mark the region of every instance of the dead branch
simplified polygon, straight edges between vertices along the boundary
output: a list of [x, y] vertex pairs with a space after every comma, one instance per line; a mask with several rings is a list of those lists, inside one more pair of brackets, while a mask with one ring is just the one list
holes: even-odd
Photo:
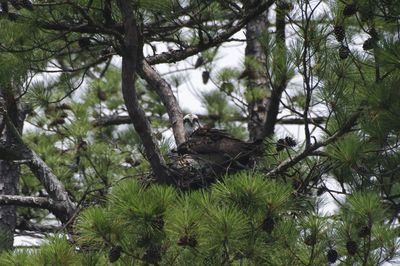
[[17, 195], [0, 195], [0, 205], [13, 205], [23, 207], [28, 207], [44, 209], [51, 210], [55, 209], [56, 204], [50, 199], [45, 197], [22, 196]]

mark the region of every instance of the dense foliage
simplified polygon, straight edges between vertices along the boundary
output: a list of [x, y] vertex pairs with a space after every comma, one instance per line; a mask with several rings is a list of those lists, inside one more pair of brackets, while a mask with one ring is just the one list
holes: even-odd
[[[18, 198], [10, 200], [2, 190], [9, 167], [0, 166], [0, 206], [18, 205], [15, 233], [33, 232], [48, 237], [39, 248], [17, 248], [0, 254], [0, 265], [167, 265], [324, 265], [337, 262], [347, 265], [377, 265], [396, 260], [399, 255], [398, 225], [400, 196], [399, 170], [400, 94], [400, 6], [397, 1], [208, 1], [145, 0], [141, 1], [39, 1], [1, 1], [0, 27], [0, 106], [1, 159], [19, 165]], [[258, 112], [276, 117], [263, 120], [274, 124], [264, 127], [276, 134], [263, 134], [264, 155], [247, 168], [234, 174], [222, 175], [196, 189], [178, 184], [191, 182], [181, 176], [178, 183], [164, 181], [172, 176], [168, 169], [178, 158], [172, 151], [179, 142], [179, 130], [175, 117], [183, 117], [165, 91], [179, 95], [188, 74], [200, 76], [204, 84], [213, 84], [213, 91], [197, 91], [206, 111], [203, 124], [226, 129], [232, 134], [243, 139], [254, 137], [245, 129], [251, 117]], [[224, 44], [241, 40], [231, 36], [243, 28], [247, 28], [247, 47], [254, 41], [266, 60], [249, 55], [248, 48], [240, 66], [218, 67], [218, 60]], [[251, 34], [251, 22], [266, 14], [269, 9], [271, 23]], [[130, 90], [126, 90], [126, 61], [136, 58]], [[172, 72], [163, 76], [149, 66], [167, 63]], [[304, 138], [285, 131], [285, 123], [296, 123]], [[24, 132], [18, 131], [14, 115], [24, 120]], [[10, 239], [10, 232], [0, 225], [0, 239]], [[270, 101], [263, 110], [248, 107], [265, 100]], [[49, 210], [61, 224], [48, 226]], [[138, 122], [141, 114], [149, 121], [149, 127]], [[65, 191], [71, 204], [62, 200]], [[175, 63], [184, 60], [184, 64], [174, 69]], [[268, 82], [260, 86], [260, 75]], [[136, 35], [136, 42], [129, 42]]]

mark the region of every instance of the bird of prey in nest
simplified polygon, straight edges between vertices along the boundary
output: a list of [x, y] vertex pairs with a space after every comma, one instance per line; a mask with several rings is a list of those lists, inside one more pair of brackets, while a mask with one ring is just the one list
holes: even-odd
[[188, 140], [191, 134], [200, 127], [199, 119], [197, 115], [193, 114], [187, 114], [183, 119], [185, 131], [185, 136], [187, 141]]
[[193, 114], [189, 114], [184, 117], [184, 123], [186, 134], [186, 141], [177, 147], [177, 150], [180, 155], [189, 155], [196, 163], [202, 167], [208, 167], [214, 170], [214, 172], [225, 172], [231, 170], [246, 169], [252, 157], [261, 153], [261, 142], [247, 142], [232, 136], [225, 131], [213, 128], [201, 127], [197, 116]]

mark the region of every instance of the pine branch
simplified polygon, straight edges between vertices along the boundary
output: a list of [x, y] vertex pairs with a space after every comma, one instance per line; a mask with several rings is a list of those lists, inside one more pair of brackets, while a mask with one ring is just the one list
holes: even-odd
[[318, 149], [326, 146], [333, 142], [351, 130], [351, 129], [355, 124], [361, 114], [361, 110], [354, 113], [342, 127], [334, 134], [332, 136], [321, 142], [317, 142], [306, 147], [302, 152], [293, 157], [286, 159], [273, 169], [266, 173], [266, 176], [274, 176], [284, 172], [289, 168], [295, 165], [302, 160], [311, 155]]
[[56, 212], [62, 209], [62, 206], [58, 203], [57, 203], [50, 199], [45, 197], [21, 196], [17, 195], [0, 195], [0, 205], [13, 205], [23, 207], [28, 207], [35, 208], [46, 209], [52, 212], [56, 211]]
[[185, 134], [183, 122], [183, 116], [182, 111], [178, 103], [176, 98], [173, 93], [171, 87], [161, 76], [161, 75], [144, 60], [143, 59], [139, 72], [140, 76], [147, 81], [150, 85], [156, 92], [159, 96], [161, 100], [166, 108], [170, 120], [177, 147], [185, 141]]
[[46, 190], [53, 202], [57, 207], [53, 211], [56, 217], [64, 223], [68, 222], [74, 215], [76, 211], [76, 204], [71, 201], [65, 188], [63, 184], [43, 160], [32, 150], [30, 150], [30, 159], [28, 162], [28, 166], [32, 172], [39, 180]]
[[[9, 145], [0, 145], [0, 151], [4, 152], [4, 154], [9, 155], [8, 160], [24, 160], [33, 173], [45, 188], [53, 202], [52, 213], [62, 222], [66, 224], [76, 211], [76, 206], [70, 199], [63, 184], [42, 159], [24, 143], [18, 131], [10, 120], [7, 113], [4, 109], [0, 109], [0, 112], [3, 116], [8, 129], [15, 139], [15, 144]], [[15, 158], [11, 157], [15, 155]]]
[[174, 50], [170, 52], [165, 52], [161, 54], [147, 57], [146, 61], [151, 65], [162, 63], [174, 63], [185, 59], [200, 52], [208, 49], [222, 43], [228, 39], [234, 34], [239, 31], [250, 21], [256, 17], [261, 14], [271, 6], [275, 1], [270, 0], [261, 4], [260, 4], [246, 12], [246, 16], [240, 20], [233, 26], [230, 25], [228, 28], [200, 45], [191, 46], [183, 50]]
[[113, 115], [111, 116], [102, 116], [94, 121], [93, 124], [95, 127], [104, 126], [111, 126], [118, 125], [131, 124], [132, 122], [131, 118], [129, 116], [123, 115], [119, 115], [117, 116]]
[[[94, 126], [112, 126], [117, 125], [132, 124], [130, 117], [125, 115], [121, 115], [117, 116], [113, 115], [111, 116], [103, 116], [96, 119], [93, 123]], [[281, 118], [275, 123], [285, 125], [300, 125], [304, 124], [304, 119], [300, 118]], [[201, 122], [202, 121], [211, 120], [216, 121], [220, 120], [222, 116], [215, 114], [211, 114], [207, 115], [197, 114]], [[224, 118], [228, 122], [247, 122], [249, 118], [241, 116], [231, 116], [233, 117]], [[326, 121], [326, 117], [319, 116], [317, 117], [308, 118], [310, 124], [321, 124]]]

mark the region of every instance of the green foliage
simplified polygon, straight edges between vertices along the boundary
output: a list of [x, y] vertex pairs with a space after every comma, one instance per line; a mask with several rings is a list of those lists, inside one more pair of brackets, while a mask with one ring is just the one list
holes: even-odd
[[8, 230], [7, 225], [1, 225], [0, 228], [0, 239], [2, 240], [0, 244], [0, 249], [1, 251], [10, 249], [11, 246], [12, 248], [13, 238], [13, 234]]
[[291, 194], [291, 187], [275, 181], [267, 181], [259, 174], [245, 173], [226, 178], [213, 186], [211, 191], [185, 192], [178, 192], [169, 187], [156, 185], [144, 186], [134, 180], [125, 180], [113, 188], [108, 206], [103, 208], [89, 208], [79, 216], [76, 227], [79, 231], [79, 245], [100, 249], [107, 252], [109, 247], [119, 245], [123, 248], [123, 258], [147, 260], [146, 254], [154, 247], [158, 246], [160, 254], [167, 264], [172, 258], [178, 261], [197, 260], [195, 261], [209, 260], [224, 264], [229, 260], [246, 259], [250, 260], [264, 258], [265, 246], [262, 242], [268, 235], [261, 230], [261, 226], [266, 216], [273, 217], [277, 221], [290, 210]]
[[[397, 1], [327, 1], [332, 10], [313, 10], [327, 2], [301, 1], [295, 4], [295, 12], [287, 11], [286, 23], [291, 35], [284, 42], [276, 37], [275, 26], [260, 31], [257, 40], [266, 56], [265, 65], [260, 59], [249, 56], [244, 59], [245, 67], [261, 75], [271, 88], [244, 80], [249, 78], [236, 65], [216, 70], [220, 44], [217, 33], [233, 28], [254, 2], [149, 0], [131, 1], [145, 43], [154, 47], [154, 54], [163, 55], [155, 47], [161, 42], [174, 50], [203, 49], [206, 42], [216, 40], [219, 44], [198, 54], [204, 61], [199, 65], [218, 89], [202, 95], [201, 100], [211, 119], [203, 124], [224, 129], [245, 139], [249, 107], [246, 103], [269, 98], [279, 89], [285, 89], [280, 118], [289, 113], [301, 118], [324, 115], [326, 124], [318, 124], [321, 134], [311, 129], [309, 143], [277, 150], [277, 136], [266, 140], [264, 158], [247, 170], [220, 178], [203, 190], [181, 190], [150, 182], [151, 170], [139, 136], [130, 126], [102, 125], [108, 118], [127, 114], [120, 88], [121, 72], [105, 54], [122, 54], [121, 46], [123, 34], [121, 16], [116, 1], [110, 1], [111, 15], [107, 18], [106, 1], [80, 1], [35, 1], [37, 11], [11, 9], [19, 16], [13, 20], [2, 12], [0, 22], [1, 50], [0, 89], [27, 106], [27, 122], [30, 126], [23, 134], [24, 141], [42, 158], [64, 185], [72, 200], [79, 203], [80, 212], [68, 232], [70, 239], [61, 236], [51, 238], [39, 248], [0, 254], [0, 265], [109, 265], [113, 260], [116, 265], [322, 265], [328, 264], [327, 252], [334, 250], [342, 265], [378, 265], [399, 256], [398, 226], [399, 182], [399, 104], [400, 60], [398, 36], [398, 19], [400, 11]], [[163, 155], [171, 149], [161, 133], [168, 129], [166, 110], [157, 93], [139, 78], [135, 85], [141, 106], [149, 117]], [[19, 194], [46, 196], [42, 186], [26, 165], [21, 165]], [[19, 222], [43, 221], [49, 212], [30, 208], [19, 208]], [[329, 216], [319, 212], [324, 197], [335, 197], [338, 210]], [[29, 82], [39, 69], [53, 71], [58, 66], [63, 72]], [[53, 23], [67, 26], [68, 31], [40, 30]], [[185, 75], [164, 77], [178, 88], [184, 79]], [[341, 131], [355, 112], [361, 112], [354, 126]], [[302, 80], [301, 86], [286, 86], [296, 73]], [[289, 161], [294, 163], [273, 176], [270, 171]], [[343, 36], [337, 38], [334, 27], [339, 25]], [[308, 152], [315, 145], [321, 145], [317, 151]], [[89, 32], [81, 33], [85, 27], [91, 28]], [[278, 9], [286, 3], [279, 0]]]
[[173, 11], [174, 6], [176, 2], [177, 1], [171, 0], [164, 0], [160, 1], [152, 0], [142, 0], [137, 2], [139, 7], [144, 9], [145, 10], [153, 12], [161, 12], [165, 13]]
[[32, 252], [26, 250], [22, 250], [24, 251], [20, 251], [11, 253], [3, 253], [0, 257], [0, 264], [3, 265], [23, 266], [22, 265], [32, 266], [36, 265], [35, 261], [32, 258]]
[[27, 250], [15, 252], [12, 257], [11, 254], [3, 254], [0, 258], [0, 262], [5, 265], [79, 265], [79, 257], [77, 253], [73, 249], [73, 248], [64, 237], [54, 237], [50, 239], [49, 238], [48, 243], [43, 244], [40, 250], [35, 250], [27, 251]]
[[55, 238], [50, 239], [49, 243], [43, 245], [37, 255], [37, 263], [40, 265], [70, 265], [77, 264], [78, 260], [77, 253], [74, 251], [72, 246], [68, 242], [66, 238], [53, 237]]

